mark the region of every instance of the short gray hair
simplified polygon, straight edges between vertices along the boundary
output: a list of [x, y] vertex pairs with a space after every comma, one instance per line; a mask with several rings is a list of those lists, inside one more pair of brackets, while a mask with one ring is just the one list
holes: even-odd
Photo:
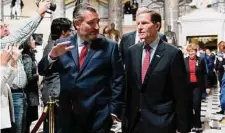
[[88, 11], [92, 12], [97, 13], [96, 9], [91, 6], [89, 5], [91, 4], [84, 3], [83, 4], [79, 4], [74, 8], [73, 15], [73, 20], [76, 21], [82, 19], [82, 16], [83, 12], [87, 10]]
[[136, 12], [136, 17], [143, 12], [148, 12], [149, 10], [147, 6], [142, 6], [138, 8]]

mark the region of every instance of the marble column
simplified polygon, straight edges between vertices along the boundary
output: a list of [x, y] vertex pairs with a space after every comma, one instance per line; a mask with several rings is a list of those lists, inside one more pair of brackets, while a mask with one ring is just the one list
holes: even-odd
[[115, 25], [115, 29], [119, 31], [121, 36], [122, 32], [122, 14], [123, 16], [122, 9], [122, 0], [109, 0], [108, 3], [109, 1], [108, 6], [109, 6], [108, 9], [108, 24], [110, 27], [111, 23], [114, 23]]
[[1, 6], [0, 13], [0, 19], [3, 20], [4, 20], [4, 4], [3, 0], [0, 0], [0, 8]]
[[171, 27], [171, 30], [176, 33], [177, 40], [179, 36], [178, 33], [178, 22], [177, 22], [179, 15], [178, 17], [179, 10], [178, 3], [179, 5], [179, 0], [165, 0], [164, 5], [164, 20], [165, 18], [164, 27], [165, 25], [164, 29], [166, 29], [163, 31], [168, 31], [168, 25], [172, 26]]
[[55, 2], [54, 2], [56, 5], [56, 9], [53, 13], [52, 11], [52, 19], [63, 17], [65, 17], [65, 4], [64, 0], [55, 0]]

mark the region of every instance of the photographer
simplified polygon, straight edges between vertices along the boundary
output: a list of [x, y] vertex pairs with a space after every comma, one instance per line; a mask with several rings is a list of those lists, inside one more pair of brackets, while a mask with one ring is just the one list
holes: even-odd
[[0, 83], [1, 93], [0, 97], [1, 107], [1, 121], [0, 123], [1, 133], [7, 133], [14, 132], [11, 127], [12, 127], [11, 123], [15, 122], [14, 111], [14, 109], [12, 105], [13, 104], [11, 91], [9, 87], [14, 79], [17, 73], [17, 62], [21, 53], [22, 50], [18, 50], [18, 47], [8, 47], [3, 50], [0, 50]]
[[39, 2], [39, 6], [37, 10], [35, 15], [30, 19], [26, 21], [23, 21], [23, 23], [14, 33], [10, 34], [9, 29], [7, 24], [2, 21], [0, 21], [0, 33], [1, 31], [0, 38], [0, 49], [4, 49], [8, 44], [14, 44], [21, 45], [28, 37], [32, 35], [37, 28], [41, 21], [44, 16], [44, 15], [50, 7], [50, 0], [43, 0]]

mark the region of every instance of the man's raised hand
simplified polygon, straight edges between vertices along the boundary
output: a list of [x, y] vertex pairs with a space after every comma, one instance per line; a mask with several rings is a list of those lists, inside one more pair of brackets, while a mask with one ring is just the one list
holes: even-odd
[[53, 47], [50, 53], [51, 54], [49, 54], [51, 59], [55, 59], [60, 56], [74, 48], [74, 45], [68, 46], [68, 44], [72, 43], [69, 41], [67, 41], [65, 42], [60, 43]]
[[45, 13], [50, 7], [50, 0], [40, 0], [40, 3], [39, 1], [37, 12], [43, 17]]
[[4, 49], [0, 51], [0, 66], [4, 66], [7, 65], [10, 60], [11, 60], [12, 56], [12, 46], [8, 46], [10, 47], [7, 47]]

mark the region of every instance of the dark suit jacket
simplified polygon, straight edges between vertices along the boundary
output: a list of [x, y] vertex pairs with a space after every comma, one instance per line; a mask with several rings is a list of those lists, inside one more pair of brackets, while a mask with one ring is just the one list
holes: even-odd
[[[216, 71], [220, 71], [219, 72], [222, 76], [224, 72], [224, 68], [223, 65], [225, 64], [225, 60], [222, 55], [223, 54], [216, 55], [218, 56], [216, 59], [215, 66], [214, 66]], [[221, 61], [217, 58], [219, 57], [223, 59]]]
[[[127, 33], [122, 36], [119, 47], [120, 49], [121, 54], [123, 61], [124, 64], [127, 64], [128, 56], [128, 48], [133, 45], [135, 44], [136, 36], [137, 31], [136, 33], [136, 31], [132, 31], [132, 32]], [[123, 132], [127, 132], [124, 126], [126, 126], [126, 128], [128, 128], [127, 126], [130, 125], [129, 120], [127, 124], [127, 119], [126, 117], [135, 117], [132, 115], [133, 116], [129, 116], [125, 115], [125, 117], [123, 121], [122, 119], [123, 125]], [[167, 42], [166, 36], [164, 34], [158, 33], [159, 36], [162, 40]], [[139, 103], [139, 98], [135, 99], [135, 96], [133, 100], [135, 105], [135, 103]], [[127, 93], [127, 88], [125, 87], [126, 88], [123, 93], [125, 96], [126, 98], [128, 94]], [[138, 91], [136, 92], [134, 93], [141, 93]], [[125, 66], [126, 68], [126, 65]]]
[[168, 41], [165, 35], [161, 33], [158, 33], [158, 34], [160, 38], [161, 39], [166, 42]]
[[123, 35], [120, 42], [119, 48], [121, 53], [122, 59], [124, 63], [125, 64], [126, 64], [127, 58], [128, 48], [133, 45], [135, 44], [136, 35], [136, 31], [134, 31]]
[[129, 129], [131, 133], [134, 128], [136, 123], [141, 121], [143, 122], [141, 130], [138, 132], [145, 133], [149, 133], [150, 130], [153, 133], [175, 133], [177, 128], [181, 132], [188, 132], [188, 125], [187, 114], [188, 101], [186, 95], [186, 90], [187, 80], [185, 66], [182, 52], [180, 50], [169, 44], [160, 40], [159, 44], [156, 50], [145, 77], [144, 83], [142, 85], [141, 78], [141, 67], [142, 59], [143, 43], [139, 43], [130, 47], [128, 51], [127, 78], [127, 97], [126, 101], [128, 106], [127, 109], [127, 113], [129, 120]]
[[[44, 103], [44, 104], [48, 104], [47, 103], [49, 99], [49, 95], [50, 96], [54, 98], [57, 99], [59, 98], [60, 90], [60, 81], [58, 72], [54, 73], [46, 74], [45, 75], [43, 78], [43, 82], [42, 80], [43, 85], [42, 94], [42, 99]], [[43, 57], [47, 56], [50, 52], [53, 47], [54, 47], [55, 43], [55, 41], [51, 39], [51, 35], [50, 35], [48, 40], [48, 44], [45, 47], [43, 53]]]
[[[199, 89], [203, 89], [207, 87], [208, 87], [207, 76], [206, 67], [204, 59], [202, 59], [196, 56], [196, 73], [198, 84]], [[190, 83], [190, 76], [189, 72], [190, 74], [189, 63], [189, 57], [187, 57], [185, 58], [185, 62], [186, 70], [188, 75], [187, 75], [189, 83]]]
[[79, 61], [77, 39], [77, 35], [64, 39], [58, 40], [56, 43], [67, 41], [72, 41], [69, 45], [73, 45], [76, 47], [70, 51], [59, 57], [55, 63], [49, 64], [48, 58], [47, 56], [42, 59], [39, 64], [39, 74], [44, 75], [53, 72], [59, 72], [60, 78], [61, 89], [60, 96], [60, 124], [62, 133], [70, 133], [77, 132], [75, 133], [91, 132], [102, 133], [109, 132], [111, 127], [112, 123], [111, 113], [117, 115], [120, 113], [121, 107], [121, 93], [124, 81], [124, 71], [121, 58], [118, 49], [116, 42], [107, 39], [101, 36], [93, 41], [90, 46], [89, 50], [81, 69], [79, 69]]

